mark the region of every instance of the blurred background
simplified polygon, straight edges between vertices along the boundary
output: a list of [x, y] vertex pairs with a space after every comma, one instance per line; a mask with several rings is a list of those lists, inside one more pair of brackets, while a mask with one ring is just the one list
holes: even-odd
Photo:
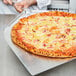
[[[51, 5], [47, 7], [51, 10], [57, 10], [68, 11], [75, 12], [76, 8], [76, 0], [51, 0]], [[13, 6], [7, 5], [6, 5], [1, 1], [3, 0], [0, 0], [0, 14], [18, 14], [18, 13]], [[38, 9], [37, 6], [32, 6], [31, 9]], [[15, 0], [13, 1], [16, 2]]]

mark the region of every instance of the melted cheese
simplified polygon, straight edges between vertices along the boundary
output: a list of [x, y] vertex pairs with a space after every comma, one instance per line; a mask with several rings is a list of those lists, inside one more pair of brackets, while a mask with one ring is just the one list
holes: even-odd
[[[56, 50], [54, 49], [59, 49], [63, 48], [62, 51], [64, 51], [63, 49], [67, 48], [65, 49], [67, 49], [71, 47], [73, 41], [75, 41], [76, 43], [76, 37], [75, 39], [76, 35], [76, 26], [72, 26], [72, 25], [76, 25], [76, 20], [72, 20], [74, 19], [71, 17], [65, 17], [51, 16], [52, 17], [48, 16], [43, 16], [45, 17], [38, 17], [34, 19], [29, 19], [28, 23], [30, 24], [26, 27], [26, 24], [20, 31], [20, 33], [24, 33], [26, 34], [21, 36], [26, 38], [24, 39], [27, 39], [27, 41], [25, 40], [23, 40], [31, 44], [32, 44], [37, 48], [42, 48]], [[26, 32], [24, 31], [27, 30]], [[27, 29], [28, 27], [28, 31]]]

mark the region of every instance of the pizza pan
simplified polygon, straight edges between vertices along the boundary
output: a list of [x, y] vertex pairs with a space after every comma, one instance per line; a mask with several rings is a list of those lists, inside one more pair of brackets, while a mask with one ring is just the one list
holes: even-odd
[[[6, 40], [9, 46], [16, 55], [20, 61], [21, 61], [24, 66], [28, 71], [31, 75], [36, 75], [45, 71], [51, 69], [60, 65], [66, 63], [75, 59], [76, 59], [76, 58], [68, 58], [64, 59], [54, 58], [49, 58], [40, 56], [34, 55], [25, 51], [17, 46], [18, 45], [13, 44], [13, 42], [11, 40], [11, 35], [10, 35], [12, 27], [13, 27], [13, 25], [17, 23], [20, 18], [25, 17], [29, 15], [29, 11], [27, 15], [27, 13], [23, 13], [21, 14], [11, 22], [5, 30], [4, 33], [5, 40]], [[42, 12], [44, 11], [39, 11], [37, 12], [37, 9], [36, 12], [37, 14], [38, 12]], [[35, 12], [34, 10], [31, 14], [34, 14]]]

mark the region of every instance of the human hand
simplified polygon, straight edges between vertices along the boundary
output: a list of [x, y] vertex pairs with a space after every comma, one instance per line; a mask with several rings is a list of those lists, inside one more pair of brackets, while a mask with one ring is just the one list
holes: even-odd
[[4, 0], [2, 1], [6, 4], [8, 4], [12, 5], [12, 0]]
[[15, 9], [20, 13], [23, 11], [23, 8], [28, 8], [28, 7], [37, 3], [36, 0], [23, 0], [14, 4]]

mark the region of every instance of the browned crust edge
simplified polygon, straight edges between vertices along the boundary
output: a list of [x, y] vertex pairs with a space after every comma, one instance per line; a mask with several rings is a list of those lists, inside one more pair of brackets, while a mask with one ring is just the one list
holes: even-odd
[[38, 49], [33, 46], [33, 45], [26, 43], [25, 43], [20, 40], [19, 40], [17, 32], [18, 29], [21, 29], [22, 26], [19, 25], [22, 25], [21, 22], [23, 23], [26, 19], [27, 22], [27, 19], [35, 18], [37, 16], [35, 15], [42, 16], [65, 16], [63, 17], [67, 16], [65, 17], [71, 17], [76, 18], [76, 14], [73, 14], [65, 12], [54, 11], [50, 12], [52, 11], [48, 12], [46, 12], [32, 15], [26, 18], [23, 18], [19, 20], [21, 21], [19, 24], [19, 22], [15, 25], [14, 26], [11, 31], [11, 38], [14, 43], [25, 50], [34, 54], [43, 56], [52, 57], [65, 57], [63, 58], [68, 57], [72, 57], [76, 56], [76, 49], [75, 49], [72, 47], [65, 51], [68, 51], [66, 53], [64, 52], [58, 51], [60, 50], [55, 51], [51, 51], [50, 49], [50, 51], [43, 49]]

